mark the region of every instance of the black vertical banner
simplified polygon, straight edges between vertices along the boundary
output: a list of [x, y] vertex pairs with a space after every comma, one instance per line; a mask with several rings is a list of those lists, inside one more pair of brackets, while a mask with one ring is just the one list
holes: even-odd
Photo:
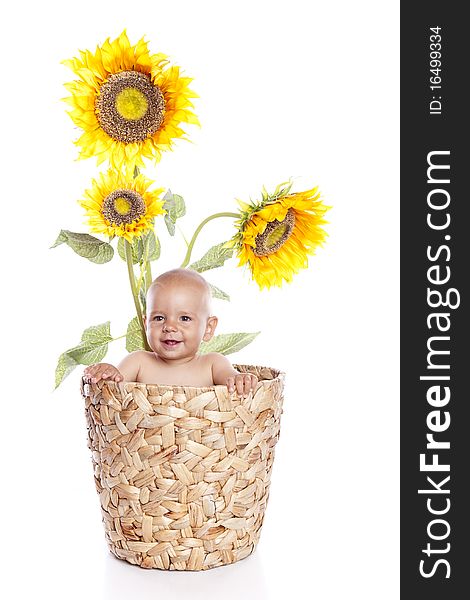
[[470, 596], [470, 397], [470, 337], [469, 290], [470, 268], [470, 194], [466, 179], [470, 174], [470, 154], [467, 148], [470, 103], [467, 94], [469, 76], [470, 30], [463, 13], [464, 4], [431, 1], [401, 3], [401, 363], [401, 595], [405, 599], [459, 599]]

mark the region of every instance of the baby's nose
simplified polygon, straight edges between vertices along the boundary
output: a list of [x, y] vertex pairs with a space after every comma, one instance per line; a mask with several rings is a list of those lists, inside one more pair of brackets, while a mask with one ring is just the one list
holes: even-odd
[[166, 320], [163, 326], [163, 330], [166, 331], [176, 331], [176, 327], [174, 323], [172, 321]]

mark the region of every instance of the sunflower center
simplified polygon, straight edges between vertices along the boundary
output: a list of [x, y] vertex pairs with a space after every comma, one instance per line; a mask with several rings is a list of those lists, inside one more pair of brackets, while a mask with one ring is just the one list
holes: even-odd
[[124, 119], [133, 120], [137, 120], [142, 118], [148, 110], [148, 102], [144, 94], [139, 90], [129, 86], [117, 94], [115, 104], [117, 111]]
[[153, 83], [147, 75], [136, 71], [123, 71], [111, 75], [101, 86], [96, 100], [95, 109], [99, 123], [104, 131], [114, 140], [126, 143], [141, 142], [156, 133], [162, 124], [165, 113], [165, 100], [159, 87]]
[[114, 208], [119, 215], [126, 215], [130, 212], [131, 206], [131, 204], [128, 199], [125, 198], [121, 196], [114, 199]]
[[104, 200], [101, 211], [102, 215], [113, 225], [118, 225], [130, 224], [135, 221], [145, 214], [146, 210], [146, 206], [142, 196], [133, 190], [123, 189], [113, 190]]
[[282, 247], [291, 235], [295, 225], [295, 215], [293, 209], [289, 209], [285, 218], [281, 221], [275, 220], [267, 224], [263, 233], [256, 236], [255, 241], [256, 244], [253, 251], [256, 256], [266, 256], [274, 253]]

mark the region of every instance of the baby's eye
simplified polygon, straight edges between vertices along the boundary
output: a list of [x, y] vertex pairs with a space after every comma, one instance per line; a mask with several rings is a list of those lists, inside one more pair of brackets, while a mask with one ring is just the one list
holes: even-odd
[[190, 317], [186, 315], [182, 315], [184, 316], [181, 316], [181, 320], [185, 322], [187, 322], [191, 321], [191, 317]]
[[161, 315], [157, 315], [155, 316], [154, 316], [153, 320], [157, 321], [161, 321], [165, 318]]

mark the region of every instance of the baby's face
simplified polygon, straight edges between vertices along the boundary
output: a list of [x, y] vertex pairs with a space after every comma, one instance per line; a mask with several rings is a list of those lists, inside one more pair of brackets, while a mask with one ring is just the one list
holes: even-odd
[[208, 341], [213, 335], [217, 321], [216, 317], [210, 317], [210, 301], [207, 290], [197, 282], [187, 282], [169, 281], [154, 285], [149, 291], [147, 299], [146, 333], [151, 348], [162, 359], [168, 361], [186, 362], [196, 355], [202, 340]]

